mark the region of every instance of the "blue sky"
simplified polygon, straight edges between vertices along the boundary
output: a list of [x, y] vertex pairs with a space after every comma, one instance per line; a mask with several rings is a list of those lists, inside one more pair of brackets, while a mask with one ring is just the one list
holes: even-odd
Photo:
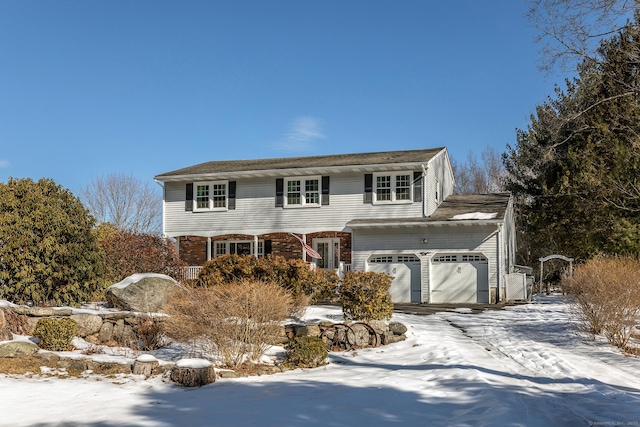
[[524, 16], [526, 0], [401, 0], [341, 0], [127, 1], [1, 0], [0, 9], [0, 182], [12, 177], [50, 178], [76, 193], [95, 176], [125, 172], [150, 182], [156, 174], [211, 160], [259, 158], [397, 150], [447, 146], [453, 158], [462, 161], [470, 150], [479, 154], [487, 144], [503, 152], [507, 144], [515, 142], [515, 129], [526, 127], [530, 113], [553, 91], [553, 84], [563, 76], [548, 76], [536, 69], [540, 47], [533, 42], [534, 32]]

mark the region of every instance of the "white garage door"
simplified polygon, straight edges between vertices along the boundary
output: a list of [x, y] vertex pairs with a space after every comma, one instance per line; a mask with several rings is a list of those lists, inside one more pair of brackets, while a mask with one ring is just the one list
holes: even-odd
[[416, 257], [412, 255], [373, 255], [368, 262], [368, 271], [386, 273], [394, 277], [393, 281], [390, 288], [390, 294], [394, 303], [398, 303], [421, 302], [421, 277], [420, 260]]
[[483, 255], [473, 254], [438, 254], [431, 260], [431, 278], [430, 303], [489, 303], [488, 270], [488, 261]]

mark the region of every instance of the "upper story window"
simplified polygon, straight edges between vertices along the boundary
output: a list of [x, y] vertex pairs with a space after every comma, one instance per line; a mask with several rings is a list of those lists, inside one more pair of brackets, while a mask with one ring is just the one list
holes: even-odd
[[228, 181], [217, 181], [215, 182], [206, 182], [194, 183], [194, 206], [196, 211], [211, 210], [226, 210], [228, 205]]
[[400, 172], [400, 173], [378, 174], [374, 175], [375, 189], [375, 198], [374, 202], [381, 203], [393, 203], [412, 202], [412, 177], [411, 173]]
[[285, 206], [289, 207], [312, 206], [320, 206], [321, 182], [320, 177], [303, 177], [297, 178], [287, 178], [285, 181], [285, 188], [286, 192], [285, 197]]

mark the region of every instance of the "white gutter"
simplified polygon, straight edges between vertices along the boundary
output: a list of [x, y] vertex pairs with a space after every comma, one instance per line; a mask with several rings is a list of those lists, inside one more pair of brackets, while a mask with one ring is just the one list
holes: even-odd
[[446, 220], [442, 221], [418, 221], [410, 222], [412, 221], [384, 222], [376, 222], [352, 224], [347, 223], [348, 228], [375, 228], [398, 227], [413, 227], [417, 226], [421, 227], [434, 226], [450, 226], [463, 225], [467, 226], [476, 225], [500, 225], [504, 223], [504, 220]]
[[165, 217], [166, 193], [165, 195], [166, 190], [164, 185], [159, 180], [155, 179], [154, 180], [162, 189], [162, 235], [166, 237], [165, 230], [165, 226], [166, 220], [165, 222]]

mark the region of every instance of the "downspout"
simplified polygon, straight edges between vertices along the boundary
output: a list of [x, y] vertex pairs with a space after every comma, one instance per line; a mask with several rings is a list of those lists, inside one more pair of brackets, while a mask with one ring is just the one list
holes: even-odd
[[497, 257], [496, 261], [499, 274], [496, 275], [497, 280], [496, 297], [496, 304], [500, 303], [501, 291], [502, 276], [504, 273], [501, 265], [502, 255], [502, 247], [501, 243], [502, 237], [502, 228], [503, 224], [498, 224], [496, 232], [497, 232], [497, 243], [498, 247], [496, 253], [497, 253]]
[[426, 194], [426, 187], [427, 181], [426, 183], [427, 167], [423, 164], [421, 165], [422, 171], [422, 217], [426, 217], [427, 215], [426, 200], [427, 199]]
[[163, 236], [166, 236], [165, 229], [165, 214], [166, 194], [166, 190], [164, 185], [156, 179], [153, 180], [162, 188], [162, 198], [163, 202], [162, 207], [162, 232]]

